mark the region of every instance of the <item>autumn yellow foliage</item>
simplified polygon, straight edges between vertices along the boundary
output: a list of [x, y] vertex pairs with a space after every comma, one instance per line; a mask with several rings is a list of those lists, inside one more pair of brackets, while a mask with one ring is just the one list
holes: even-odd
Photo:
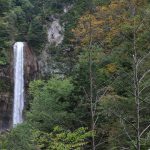
[[126, 20], [127, 16], [127, 15], [122, 8], [126, 7], [125, 6], [123, 2], [115, 3], [117, 2], [112, 2], [110, 5], [106, 6], [97, 6], [95, 12], [91, 14], [90, 12], [86, 12], [79, 20], [78, 25], [73, 31], [75, 35], [76, 39], [76, 40], [80, 40], [82, 46], [83, 45], [88, 44], [89, 41], [92, 35], [92, 40], [95, 41], [103, 41], [105, 38], [105, 41], [109, 42], [112, 38], [118, 34], [119, 34], [119, 24]]
[[116, 64], [112, 63], [107, 65], [106, 66], [106, 70], [110, 73], [115, 73], [117, 69], [117, 68]]
[[[71, 31], [74, 33], [75, 37], [72, 41], [80, 43], [81, 46], [88, 45], [92, 39], [92, 42], [95, 42], [102, 45], [109, 45], [115, 37], [119, 36], [121, 34], [122, 30], [122, 28], [126, 25], [131, 27], [131, 30], [135, 20], [133, 19], [135, 19], [132, 15], [132, 11], [133, 6], [137, 7], [146, 3], [146, 0], [143, 0], [141, 3], [141, 0], [115, 0], [108, 5], [102, 6], [97, 6], [95, 12], [85, 12], [85, 14], [84, 15], [80, 17], [77, 27]], [[139, 22], [138, 18], [137, 17], [136, 22]]]

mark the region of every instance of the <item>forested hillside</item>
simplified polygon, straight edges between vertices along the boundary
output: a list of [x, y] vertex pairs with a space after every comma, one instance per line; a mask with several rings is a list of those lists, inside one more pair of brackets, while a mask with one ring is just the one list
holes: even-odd
[[[39, 65], [38, 72], [35, 77], [32, 76], [26, 83], [24, 119], [23, 123], [7, 130], [1, 133], [0, 138], [0, 150], [150, 150], [150, 42], [150, 0], [0, 0], [0, 94], [6, 92], [12, 93], [13, 89], [12, 85], [1, 78], [1, 68], [5, 68], [12, 67], [11, 52], [14, 43], [18, 41], [26, 42], [34, 54]], [[55, 33], [57, 30], [57, 35], [55, 40]]]

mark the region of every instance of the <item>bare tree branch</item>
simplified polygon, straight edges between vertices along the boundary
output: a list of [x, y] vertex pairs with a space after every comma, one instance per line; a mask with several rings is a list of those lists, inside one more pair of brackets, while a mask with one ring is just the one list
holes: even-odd
[[140, 94], [146, 89], [149, 87], [150, 87], [150, 85], [144, 87], [139, 91], [139, 95]]
[[122, 124], [124, 128], [124, 130], [127, 136], [131, 142], [134, 147], [136, 148], [136, 146], [133, 141], [134, 141], [131, 137], [126, 129], [124, 122], [122, 122]]
[[150, 50], [142, 59], [137, 62], [138, 67], [141, 63], [143, 63], [143, 62], [150, 54]]
[[139, 80], [139, 83], [143, 82], [142, 81], [149, 72], [150, 74], [150, 69], [146, 71]]
[[109, 140], [109, 139], [105, 141], [101, 142], [100, 142], [95, 146], [97, 147], [101, 145], [106, 143], [107, 142], [113, 141], [122, 136], [123, 135], [125, 135], [125, 133], [123, 134], [121, 134], [114, 138]]
[[141, 132], [140, 137], [149, 129], [150, 125], [150, 124]]
[[110, 110], [115, 116], [123, 120], [128, 123], [137, 131], [137, 128], [129, 121], [125, 118], [124, 118], [121, 116], [115, 113], [114, 111]]

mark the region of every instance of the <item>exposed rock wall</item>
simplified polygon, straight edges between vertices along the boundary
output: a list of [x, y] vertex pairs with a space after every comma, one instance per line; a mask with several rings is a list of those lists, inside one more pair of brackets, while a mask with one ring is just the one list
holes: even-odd
[[57, 46], [62, 43], [62, 42], [64, 38], [64, 34], [63, 36], [64, 29], [60, 24], [59, 19], [57, 19], [53, 17], [53, 20], [48, 30], [48, 42], [52, 45], [53, 44]]
[[11, 117], [12, 111], [12, 98], [11, 100], [12, 94], [11, 96], [12, 92], [11, 85], [10, 70], [9, 66], [0, 66], [0, 131], [8, 129], [11, 125], [12, 115]]
[[[60, 70], [56, 69], [58, 67], [56, 67], [57, 65], [55, 61], [53, 60], [52, 55], [49, 50], [49, 47], [56, 47], [63, 43], [64, 37], [64, 25], [61, 25], [60, 22], [60, 15], [56, 14], [55, 15], [51, 15], [49, 18], [50, 21], [49, 24], [47, 32], [48, 37], [47, 35], [47, 38], [48, 42], [45, 47], [42, 51], [42, 52], [38, 58], [39, 69], [42, 76], [44, 76], [51, 75], [56, 73], [56, 74], [60, 72]], [[64, 13], [66, 13], [67, 9], [67, 7], [65, 7]]]
[[27, 85], [29, 81], [35, 79], [38, 74], [38, 66], [37, 59], [32, 50], [28, 45], [27, 43], [24, 43], [24, 74], [25, 82]]
[[8, 93], [0, 93], [0, 131], [6, 130], [7, 129], [11, 126], [12, 114], [12, 101], [11, 97], [10, 92], [6, 92]]

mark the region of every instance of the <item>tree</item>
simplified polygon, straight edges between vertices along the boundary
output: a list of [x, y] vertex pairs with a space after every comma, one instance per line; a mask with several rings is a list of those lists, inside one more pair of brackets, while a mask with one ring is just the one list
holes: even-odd
[[[67, 119], [69, 119], [69, 113], [67, 110], [68, 106], [69, 108], [69, 103], [67, 100], [70, 94], [73, 89], [73, 86], [68, 79], [63, 79], [65, 80], [54, 78], [52, 78], [46, 82], [41, 80], [39, 80], [31, 82], [30, 87], [30, 93], [33, 98], [33, 99], [31, 102], [31, 110], [28, 114], [28, 118], [31, 122], [35, 127], [40, 129], [41, 130], [47, 130], [49, 131], [55, 124], [55, 126], [60, 124], [65, 125], [67, 125]], [[71, 114], [70, 112], [70, 116], [72, 116]], [[68, 121], [68, 125], [69, 127], [69, 123]]]
[[[144, 90], [150, 87], [146, 85], [143, 86], [144, 81], [147, 75], [150, 75], [150, 70], [149, 66], [146, 70], [144, 68], [144, 72], [140, 70], [141, 66], [139, 65], [143, 64], [142, 65], [149, 62], [146, 58], [150, 56], [150, 52], [148, 49], [148, 53], [144, 55], [146, 56], [141, 56], [141, 54], [139, 54], [139, 48], [141, 48], [142, 47], [138, 47], [137, 40], [139, 39], [137, 39], [139, 35], [138, 34], [138, 33], [140, 29], [141, 31], [142, 27], [139, 29], [140, 28], [136, 28], [136, 17], [135, 19], [137, 12], [137, 8], [136, 4], [133, 4], [132, 12], [133, 14], [134, 19], [133, 36], [133, 49], [134, 53], [133, 55], [133, 59], [134, 65], [133, 63], [134, 75], [134, 94], [136, 106], [136, 122], [137, 138], [136, 149], [139, 150], [141, 149], [141, 136], [147, 131], [150, 126], [150, 124], [144, 128], [142, 132], [141, 131], [141, 120], [140, 116], [142, 107], [141, 102], [143, 100], [143, 96], [142, 95]], [[145, 84], [149, 84], [149, 82]], [[141, 89], [141, 85], [142, 83], [142, 87]], [[142, 23], [142, 19], [141, 22], [139, 23]], [[143, 19], [145, 19], [144, 17]], [[140, 55], [140, 59], [139, 57]]]

